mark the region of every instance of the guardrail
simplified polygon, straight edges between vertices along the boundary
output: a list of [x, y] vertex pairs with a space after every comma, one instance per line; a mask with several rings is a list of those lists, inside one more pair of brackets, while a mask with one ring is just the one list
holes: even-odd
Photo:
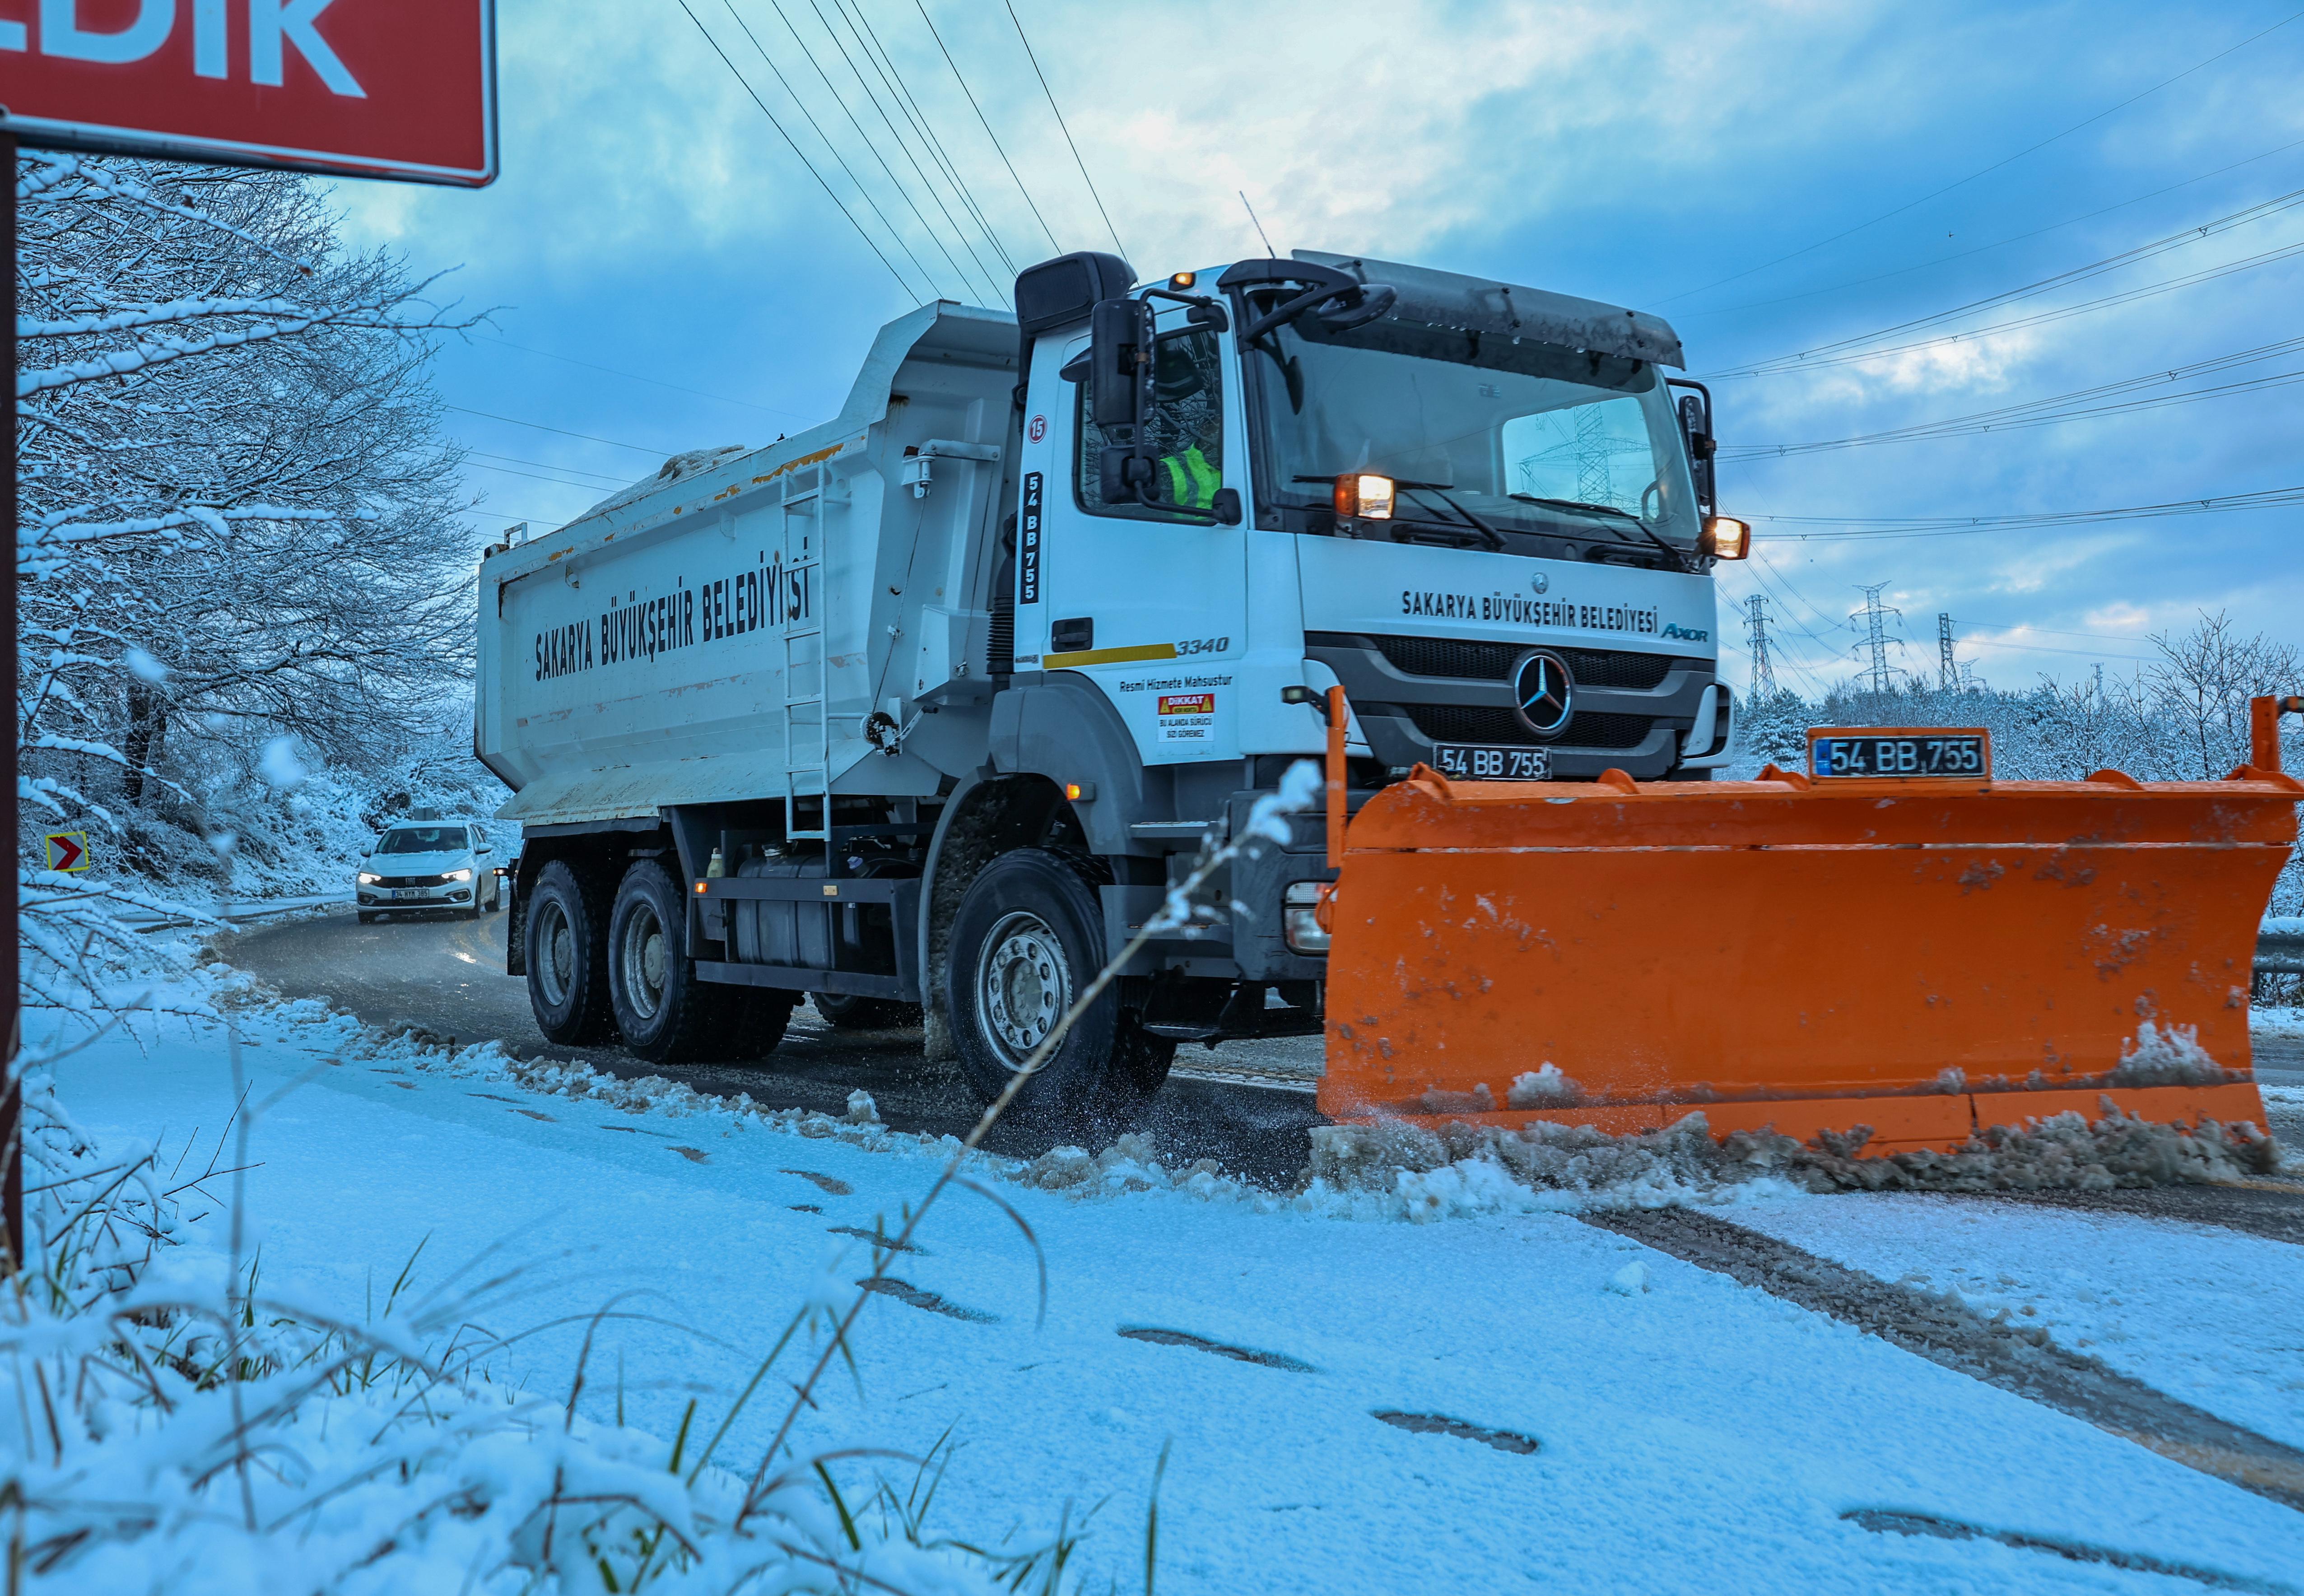
[[2253, 967], [2257, 973], [2304, 974], [2304, 917], [2266, 919], [2260, 925]]

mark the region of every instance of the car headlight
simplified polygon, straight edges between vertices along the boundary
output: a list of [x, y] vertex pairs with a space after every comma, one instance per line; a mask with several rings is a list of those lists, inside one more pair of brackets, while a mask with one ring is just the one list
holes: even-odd
[[1326, 886], [1321, 882], [1301, 881], [1291, 884], [1285, 890], [1283, 901], [1283, 936], [1289, 947], [1299, 954], [1320, 955], [1330, 950], [1330, 933], [1319, 923], [1318, 908]]
[[444, 879], [450, 882], [466, 882], [471, 880], [474, 873], [471, 869], [467, 868], [445, 872]]
[[377, 884], [381, 879], [377, 874], [363, 871], [358, 873], [356, 879], [357, 884], [362, 886], [370, 886]]

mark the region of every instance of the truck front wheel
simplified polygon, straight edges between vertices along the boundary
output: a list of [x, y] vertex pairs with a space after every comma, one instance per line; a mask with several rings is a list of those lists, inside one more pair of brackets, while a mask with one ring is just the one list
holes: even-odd
[[[996, 858], [970, 886], [953, 921], [946, 994], [961, 1069], [973, 1089], [988, 1103], [1007, 1089], [1018, 1067], [1040, 1046], [1098, 973], [1104, 963], [1104, 928], [1097, 867], [1076, 856], [1044, 849], [1022, 849]], [[1122, 1127], [1165, 1082], [1173, 1046], [1147, 1034], [1114, 986], [1108, 985], [1016, 1095], [1012, 1111], [1037, 1121], [1099, 1130]]]
[[688, 906], [670, 873], [656, 860], [642, 859], [631, 865], [619, 886], [608, 923], [607, 985], [617, 1026], [630, 1052], [653, 1064], [684, 1062], [712, 1056], [727, 1045], [726, 1023], [733, 993], [699, 981], [684, 945]]
[[566, 862], [555, 860], [543, 866], [531, 894], [526, 920], [525, 957], [529, 991], [538, 1024], [547, 1040], [563, 1046], [589, 1046], [611, 1040], [616, 1023], [609, 1003], [604, 894], [586, 890], [586, 883]]

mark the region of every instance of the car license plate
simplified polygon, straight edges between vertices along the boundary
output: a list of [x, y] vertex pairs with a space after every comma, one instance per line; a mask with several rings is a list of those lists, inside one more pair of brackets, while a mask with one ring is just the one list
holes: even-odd
[[1450, 778], [1473, 780], [1543, 780], [1550, 778], [1549, 750], [1544, 747], [1438, 743], [1435, 745], [1435, 768]]
[[1834, 730], [1810, 734], [1810, 775], [1814, 779], [1988, 777], [1990, 771], [1989, 735], [1983, 730], [1864, 732]]
[[416, 900], [423, 898], [426, 895], [425, 890], [420, 888], [402, 888], [393, 890], [392, 896], [396, 900]]

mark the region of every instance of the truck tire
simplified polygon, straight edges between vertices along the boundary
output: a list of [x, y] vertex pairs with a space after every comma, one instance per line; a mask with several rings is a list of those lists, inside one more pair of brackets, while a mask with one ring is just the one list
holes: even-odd
[[718, 996], [723, 1006], [718, 1034], [708, 1057], [735, 1062], [754, 1062], [773, 1053], [782, 1040], [801, 994], [773, 989], [733, 987], [707, 988]]
[[580, 876], [566, 862], [555, 860], [544, 866], [531, 892], [525, 936], [526, 980], [537, 1023], [546, 1039], [560, 1045], [584, 1046], [607, 1041], [614, 1036], [615, 1023], [608, 994], [606, 894]]
[[820, 1017], [837, 1029], [867, 1031], [917, 1026], [922, 1022], [922, 1012], [919, 1005], [871, 998], [819, 992], [809, 994], [809, 999]]
[[633, 862], [619, 884], [608, 920], [606, 942], [606, 984], [615, 1023], [628, 1051], [650, 1063], [667, 1064], [725, 1056], [735, 1041], [729, 1032], [733, 990], [699, 981], [686, 950], [687, 904], [673, 876], [655, 859]]
[[[1104, 963], [1105, 936], [1099, 888], [1106, 879], [1102, 868], [1072, 854], [1036, 848], [1013, 851], [995, 860], [971, 883], [953, 920], [946, 997], [961, 1072], [973, 1090], [988, 1103], [1007, 1089], [1014, 1071], [1097, 975]], [[1010, 1113], [1044, 1124], [1096, 1131], [1122, 1128], [1165, 1080], [1174, 1045], [1146, 1034], [1136, 1014], [1122, 1006], [1117, 984], [1107, 987], [1015, 1099]]]

